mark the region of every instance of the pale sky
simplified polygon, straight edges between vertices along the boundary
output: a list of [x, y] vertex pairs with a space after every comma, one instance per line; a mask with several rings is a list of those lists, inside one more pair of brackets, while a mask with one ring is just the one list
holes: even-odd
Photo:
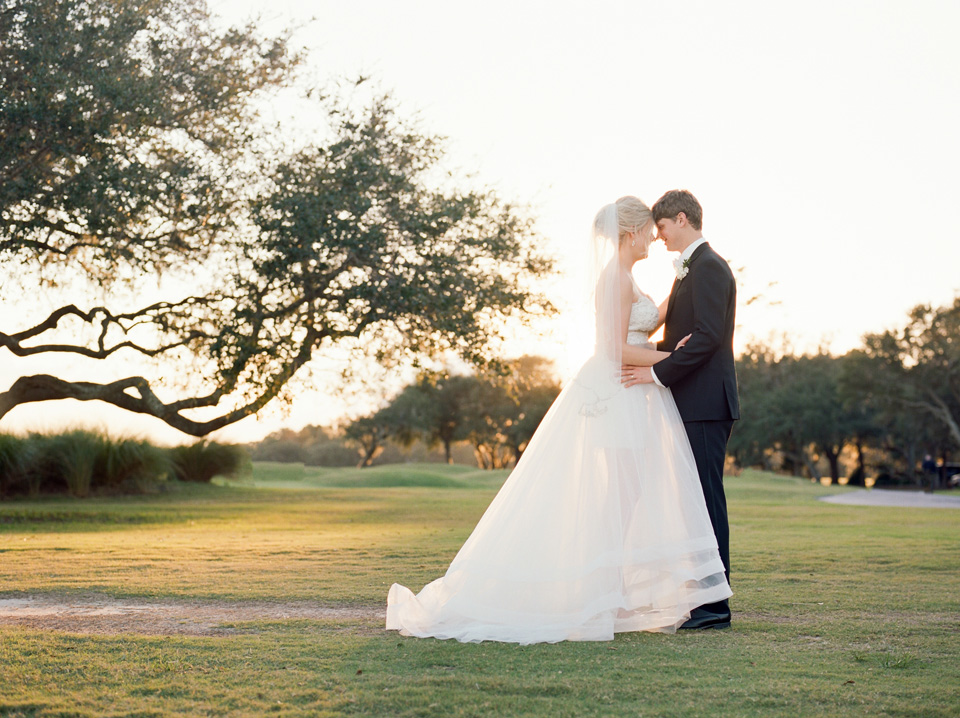
[[[311, 72], [318, 77], [369, 75], [396, 98], [401, 114], [418, 116], [424, 130], [448, 137], [446, 164], [497, 190], [502, 197], [531, 205], [548, 250], [562, 259], [575, 255], [599, 206], [631, 193], [652, 204], [666, 189], [689, 188], [704, 206], [704, 236], [735, 267], [742, 267], [740, 297], [761, 293], [777, 303], [740, 306], [737, 345], [786, 334], [799, 351], [823, 344], [838, 353], [857, 346], [863, 333], [900, 326], [915, 303], [946, 304], [960, 289], [960, 220], [958, 216], [960, 144], [960, 3], [952, 1], [660, 2], [514, 2], [210, 0], [214, 11], [235, 22], [259, 13], [266, 32], [313, 19], [294, 38], [308, 49]], [[253, 440], [285, 424], [327, 423], [352, 405], [321, 392], [301, 394], [286, 418], [272, 408], [217, 435], [226, 440]], [[109, 428], [126, 426], [176, 442], [182, 436], [157, 422], [65, 402], [15, 409], [0, 429], [33, 426], [52, 417], [96, 417]], [[567, 372], [577, 355], [558, 320], [515, 346], [515, 350], [555, 357]], [[660, 248], [636, 272], [641, 285], [659, 300], [668, 293], [672, 277], [668, 254]], [[549, 288], [562, 308], [569, 266], [561, 263], [561, 277]], [[3, 360], [3, 379], [16, 364]], [[298, 116], [290, 128], [311, 120]]]

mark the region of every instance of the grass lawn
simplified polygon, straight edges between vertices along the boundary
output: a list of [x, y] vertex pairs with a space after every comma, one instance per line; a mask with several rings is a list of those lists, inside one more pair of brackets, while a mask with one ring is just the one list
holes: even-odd
[[[531, 715], [558, 716], [960, 716], [960, 510], [842, 506], [817, 502], [816, 497], [839, 489], [748, 471], [726, 480], [732, 529], [734, 627], [727, 631], [673, 635], [621, 634], [612, 642], [528, 646], [408, 639], [385, 631], [377, 618], [236, 622], [230, 631], [210, 636], [86, 635], [0, 625], [0, 716], [311, 716], [332, 715], [412, 716]], [[0, 503], [0, 598], [106, 596], [229, 602], [306, 602], [334, 607], [381, 608], [394, 580], [417, 590], [444, 571], [506, 474], [435, 465], [391, 466], [359, 471], [258, 463], [250, 481], [217, 486], [175, 485], [158, 496], [78, 500], [61, 498]]]

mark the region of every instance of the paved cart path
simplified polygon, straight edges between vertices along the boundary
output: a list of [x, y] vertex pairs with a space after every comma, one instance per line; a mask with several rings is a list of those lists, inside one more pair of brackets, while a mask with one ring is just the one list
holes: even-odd
[[927, 493], [916, 491], [904, 491], [881, 489], [857, 489], [846, 493], [829, 496], [819, 497], [819, 500], [830, 503], [853, 505], [902, 507], [917, 508], [960, 508], [960, 494]]

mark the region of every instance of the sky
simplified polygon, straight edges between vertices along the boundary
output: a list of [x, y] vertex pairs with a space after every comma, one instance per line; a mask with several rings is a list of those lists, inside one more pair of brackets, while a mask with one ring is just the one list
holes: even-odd
[[[321, 80], [368, 75], [395, 98], [401, 114], [417, 117], [423, 129], [446, 137], [447, 166], [511, 200], [530, 206], [547, 251], [559, 259], [559, 274], [547, 288], [562, 311], [571, 292], [565, 281], [597, 209], [623, 195], [634, 194], [651, 204], [666, 190], [686, 187], [704, 207], [704, 236], [739, 271], [738, 349], [753, 341], [787, 342], [799, 352], [825, 347], [839, 354], [857, 346], [863, 334], [897, 327], [916, 303], [949, 303], [960, 289], [960, 222], [956, 209], [960, 195], [960, 42], [960, 3], [951, 1], [663, 2], [522, 2], [381, 1], [209, 0], [212, 9], [230, 23], [252, 18], [268, 33], [296, 24], [295, 42], [307, 50], [309, 72]], [[302, 393], [290, 409], [271, 408], [216, 435], [225, 440], [253, 440], [279, 427], [329, 422], [376, 400], [340, 397], [324, 390]], [[110, 410], [64, 402], [16, 409], [0, 428], [32, 427], [38, 422], [96, 420], [179, 441], [182, 435]], [[515, 354], [534, 353], [555, 358], [562, 372], [570, 373], [590, 342], [572, 340], [562, 315], [511, 344]], [[669, 254], [658, 245], [636, 273], [640, 286], [659, 300], [667, 295], [673, 278]], [[276, 109], [278, 120], [295, 131], [312, 120]], [[0, 375], [9, 376], [11, 362], [2, 362]]]

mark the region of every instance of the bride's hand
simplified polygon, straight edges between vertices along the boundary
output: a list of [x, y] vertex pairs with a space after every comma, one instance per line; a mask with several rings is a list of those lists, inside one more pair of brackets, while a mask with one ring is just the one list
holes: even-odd
[[688, 334], [680, 340], [677, 344], [675, 348], [675, 350], [679, 349], [685, 345], [690, 338], [691, 338], [692, 334]]

